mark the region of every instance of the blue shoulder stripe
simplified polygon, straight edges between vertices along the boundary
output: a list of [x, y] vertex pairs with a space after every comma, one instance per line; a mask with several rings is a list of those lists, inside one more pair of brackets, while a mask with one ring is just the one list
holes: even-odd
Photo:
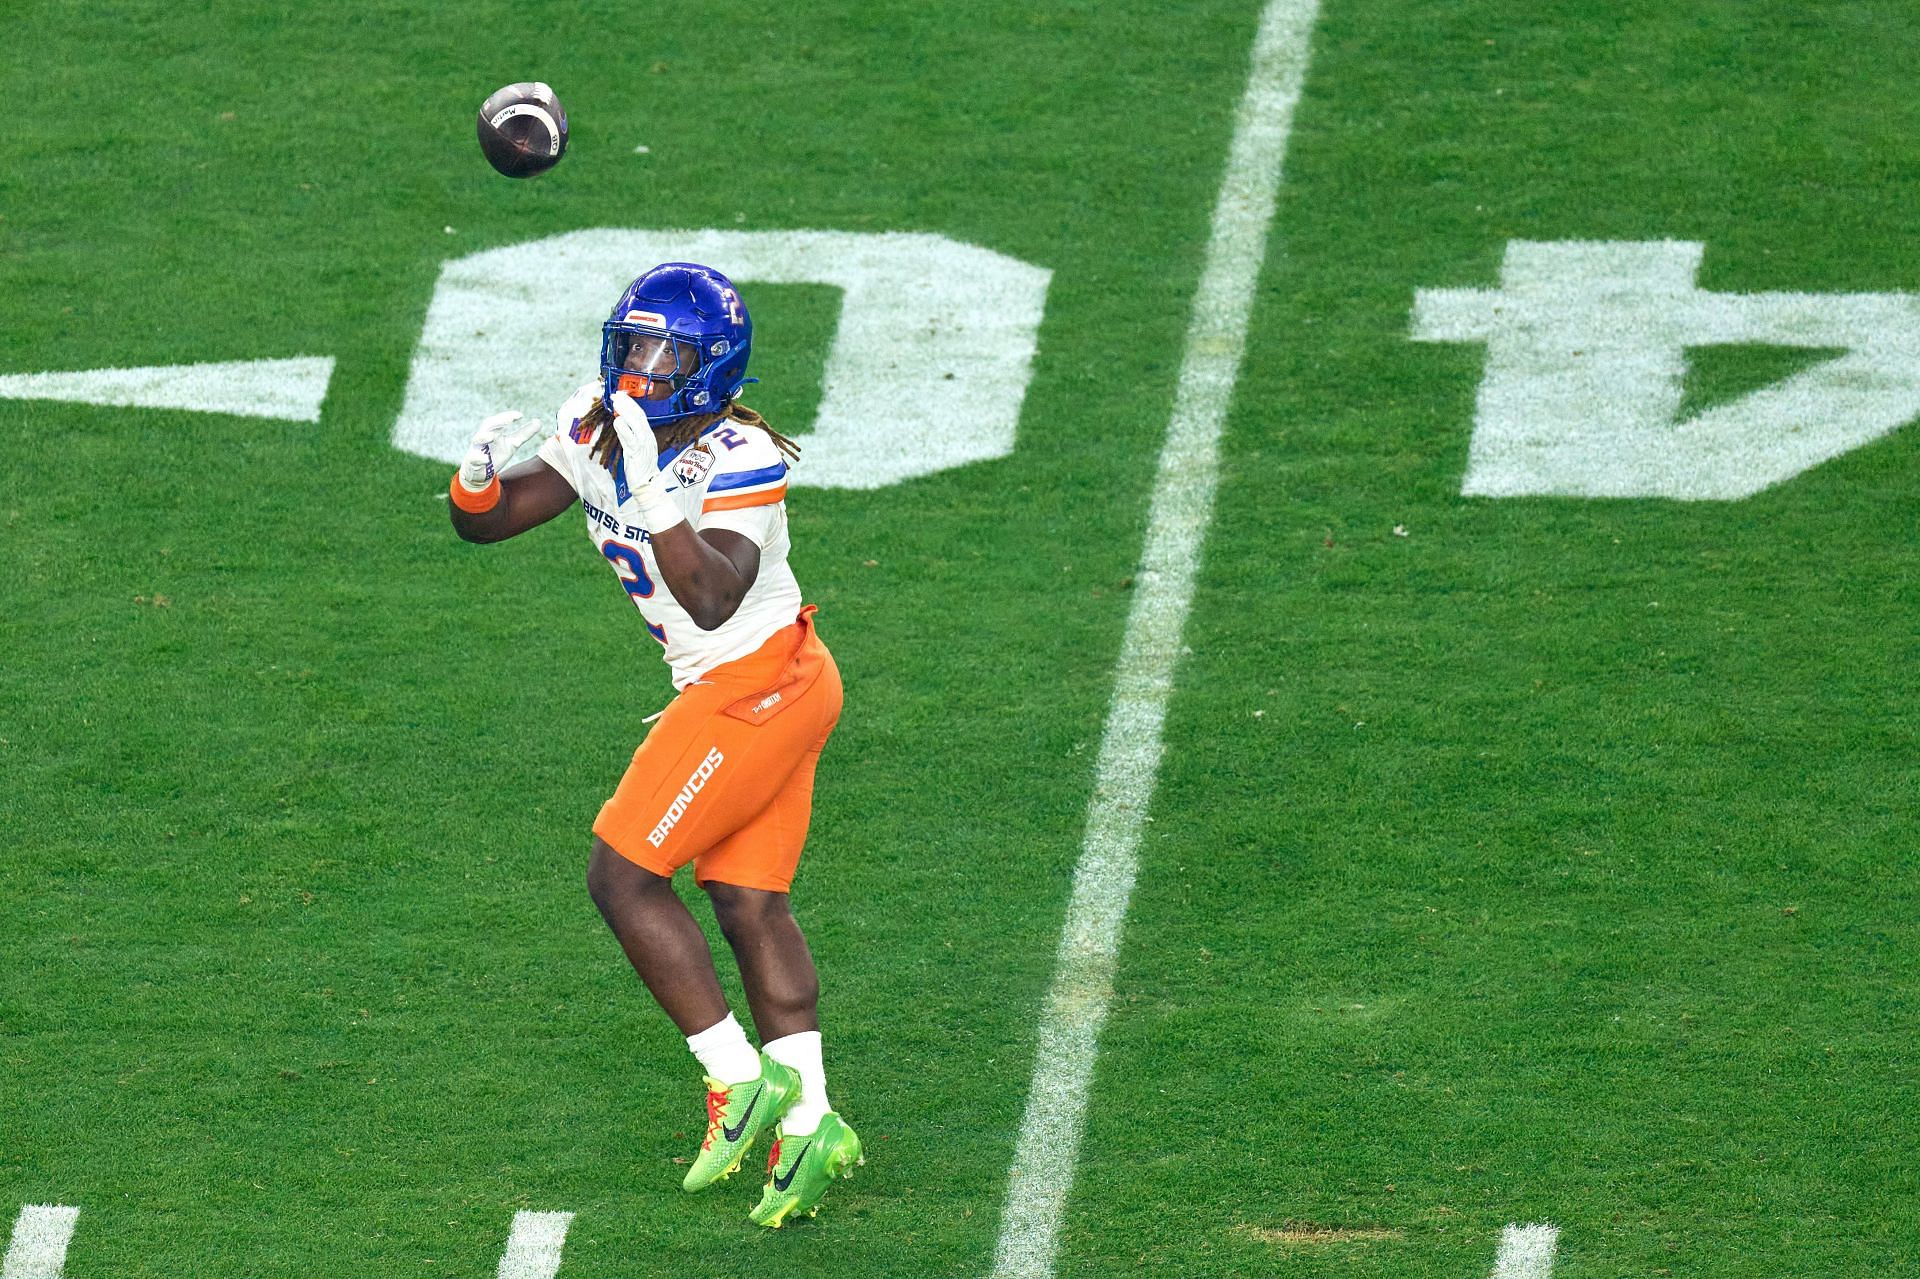
[[767, 467], [751, 471], [725, 473], [714, 478], [708, 486], [708, 493], [716, 493], [764, 484], [779, 480], [787, 474], [788, 466], [782, 461]]

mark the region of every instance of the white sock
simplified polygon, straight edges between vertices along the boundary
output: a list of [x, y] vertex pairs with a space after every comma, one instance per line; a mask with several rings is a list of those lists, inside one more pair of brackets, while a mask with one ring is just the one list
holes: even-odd
[[766, 1043], [763, 1049], [769, 1057], [795, 1070], [802, 1082], [802, 1097], [781, 1121], [782, 1132], [799, 1135], [813, 1132], [818, 1128], [821, 1118], [832, 1109], [826, 1091], [821, 1035], [818, 1030], [792, 1034]]
[[725, 1019], [711, 1027], [687, 1038], [688, 1047], [698, 1059], [706, 1074], [721, 1083], [729, 1085], [747, 1082], [757, 1078], [761, 1071], [759, 1056], [750, 1043], [734, 1015], [730, 1011]]

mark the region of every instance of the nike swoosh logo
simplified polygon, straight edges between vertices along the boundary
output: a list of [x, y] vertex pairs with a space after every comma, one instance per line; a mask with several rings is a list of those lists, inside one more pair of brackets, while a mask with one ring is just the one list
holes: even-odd
[[777, 1176], [772, 1180], [775, 1190], [784, 1194], [792, 1182], [811, 1143], [811, 1138], [795, 1157], [784, 1178]]
[[723, 1125], [723, 1132], [725, 1140], [730, 1143], [737, 1141], [745, 1130], [753, 1112], [765, 1091], [763, 1085], [756, 1093], [737, 1127]]

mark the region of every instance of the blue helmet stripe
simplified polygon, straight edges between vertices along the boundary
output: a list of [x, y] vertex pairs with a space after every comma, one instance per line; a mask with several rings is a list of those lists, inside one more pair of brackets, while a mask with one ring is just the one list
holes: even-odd
[[779, 462], [767, 467], [751, 471], [727, 473], [714, 478], [708, 486], [708, 493], [716, 493], [768, 483], [781, 479], [787, 474], [788, 468], [784, 462]]

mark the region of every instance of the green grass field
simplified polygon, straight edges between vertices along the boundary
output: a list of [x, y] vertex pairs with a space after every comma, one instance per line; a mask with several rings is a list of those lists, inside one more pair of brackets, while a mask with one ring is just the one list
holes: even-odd
[[[674, 9], [482, 1], [468, 6], [22, 3], [0, 56], [17, 96], [0, 183], [0, 374], [330, 355], [337, 359], [319, 423], [0, 399], [0, 547], [0, 1230], [28, 1203], [79, 1206], [68, 1276], [491, 1276], [516, 1209], [573, 1211], [561, 1276], [984, 1276], [990, 1268], [1156, 468], [1259, 5], [1253, 2], [711, 5]], [[1509, 241], [1703, 241], [1700, 288], [1723, 292], [1920, 292], [1919, 22], [1904, 2], [1324, 0], [1225, 444], [1222, 475], [1058, 1261], [1058, 1275], [1482, 1277], [1504, 1223], [1557, 1224], [1562, 1278], [1816, 1279], [1919, 1272], [1920, 731], [1920, 427], [1899, 429], [1741, 501], [1461, 496], [1486, 348], [1410, 341], [1416, 290], [1495, 287]], [[677, 1185], [701, 1123], [699, 1074], [606, 935], [582, 885], [589, 823], [669, 689], [666, 669], [572, 515], [502, 547], [460, 544], [443, 512], [448, 469], [388, 443], [443, 260], [594, 226], [919, 231], [981, 246], [1053, 271], [1014, 454], [876, 490], [794, 490], [794, 562], [848, 685], [794, 899], [818, 956], [834, 1099], [867, 1140], [868, 1166], [811, 1221], [772, 1235], [746, 1225], [758, 1178], [691, 1199]], [[812, 420], [837, 307], [832, 289], [752, 288], [757, 405], [786, 430]], [[531, 183], [494, 176], [473, 144], [473, 108], [502, 82], [549, 80], [573, 115], [568, 158]], [[1800, 371], [1794, 352], [1723, 344], [1689, 356], [1687, 413]]]

